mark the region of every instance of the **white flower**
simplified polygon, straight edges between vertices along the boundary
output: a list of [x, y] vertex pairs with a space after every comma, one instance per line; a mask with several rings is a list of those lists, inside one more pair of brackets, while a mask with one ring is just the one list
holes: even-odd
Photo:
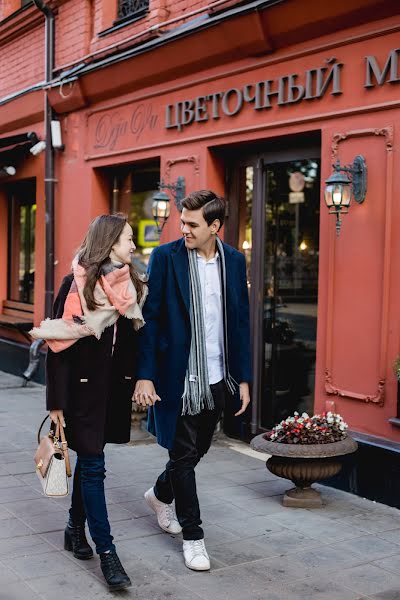
[[302, 418], [304, 419], [308, 419], [309, 417], [308, 413], [304, 412], [302, 414]]

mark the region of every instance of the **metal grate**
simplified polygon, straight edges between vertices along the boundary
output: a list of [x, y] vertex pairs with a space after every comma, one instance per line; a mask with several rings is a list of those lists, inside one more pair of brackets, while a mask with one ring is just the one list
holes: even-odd
[[117, 16], [118, 20], [122, 20], [141, 17], [148, 11], [149, 7], [149, 0], [118, 0], [118, 14]]

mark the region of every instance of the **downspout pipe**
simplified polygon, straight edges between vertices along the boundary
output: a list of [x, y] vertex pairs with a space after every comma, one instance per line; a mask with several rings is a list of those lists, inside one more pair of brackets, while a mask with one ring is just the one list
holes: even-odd
[[[55, 189], [54, 160], [54, 150], [52, 146], [51, 135], [51, 121], [53, 117], [53, 111], [49, 101], [47, 88], [45, 91], [45, 104], [44, 108], [46, 145], [45, 152], [45, 250], [46, 254], [45, 277], [45, 318], [52, 317], [52, 311], [54, 295], [54, 263], [55, 259], [54, 240], [54, 205]], [[45, 76], [47, 84], [51, 82], [53, 77], [55, 62], [55, 17], [52, 9], [41, 0], [33, 0], [35, 5], [45, 15]]]
[[[54, 151], [51, 136], [51, 121], [53, 117], [53, 111], [48, 98], [48, 90], [45, 88], [44, 105], [45, 133], [46, 144], [45, 153], [45, 253], [46, 257], [45, 270], [45, 317], [51, 317], [54, 297], [54, 262], [55, 258], [54, 243], [54, 203], [55, 189], [54, 162]], [[50, 7], [41, 0], [33, 0], [34, 4], [45, 15], [45, 77], [47, 85], [52, 81], [55, 63], [55, 21], [54, 14]], [[33, 341], [30, 347], [29, 358], [29, 364], [23, 375], [23, 387], [31, 380], [39, 365], [40, 349], [44, 343], [43, 339]]]

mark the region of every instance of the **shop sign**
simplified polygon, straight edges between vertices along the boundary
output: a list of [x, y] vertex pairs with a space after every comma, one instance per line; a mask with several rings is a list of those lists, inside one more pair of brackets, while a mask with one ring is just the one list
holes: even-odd
[[[164, 105], [165, 113], [165, 121], [160, 113], [163, 109], [158, 100], [143, 99], [133, 103], [123, 103], [118, 107], [93, 111], [88, 118], [88, 135], [89, 145], [86, 156], [88, 158], [112, 152], [124, 152], [136, 147], [152, 146], [165, 140], [166, 130], [177, 130], [181, 132], [194, 123], [213, 123], [222, 118], [233, 118], [240, 115], [246, 107], [250, 107], [255, 111], [278, 110], [284, 106], [309, 102], [329, 96], [335, 97], [346, 94], [341, 82], [346, 65], [334, 57], [326, 58], [324, 65], [316, 68], [311, 68], [301, 73], [294, 73], [271, 79], [266, 79], [219, 91], [204, 90], [204, 95], [178, 101]], [[372, 55], [365, 56], [362, 75], [365, 90], [371, 93], [378, 87], [386, 85], [393, 85], [400, 82], [399, 65], [400, 48], [391, 50], [383, 61]], [[302, 191], [299, 187], [298, 175], [293, 175], [291, 192], [295, 194]], [[298, 201], [299, 196], [292, 196]], [[354, 77], [349, 79], [354, 82]]]
[[[233, 87], [224, 91], [218, 91], [191, 99], [185, 99], [166, 106], [165, 113], [165, 128], [182, 130], [191, 124], [221, 119], [222, 116], [232, 117], [239, 114], [245, 106], [252, 106], [254, 110], [259, 111], [306, 101], [311, 101], [322, 98], [326, 93], [335, 96], [343, 94], [341, 83], [341, 74], [344, 64], [337, 61], [334, 56], [325, 60], [326, 66], [310, 69], [301, 74], [293, 73], [273, 79], [269, 79], [248, 84], [241, 87]], [[400, 49], [395, 49], [390, 52], [383, 69], [379, 65], [375, 56], [365, 56], [365, 88], [371, 88], [389, 83], [391, 84], [400, 82], [398, 63]]]
[[290, 192], [289, 195], [289, 203], [291, 204], [295, 204], [304, 203], [305, 199], [305, 197], [304, 192]]
[[139, 142], [144, 134], [152, 132], [158, 126], [158, 116], [155, 112], [151, 103], [146, 104], [141, 103], [130, 108], [129, 112], [117, 110], [104, 113], [97, 121], [94, 133], [94, 149], [100, 149], [105, 148], [108, 150], [114, 150], [120, 141], [128, 136], [136, 142]]

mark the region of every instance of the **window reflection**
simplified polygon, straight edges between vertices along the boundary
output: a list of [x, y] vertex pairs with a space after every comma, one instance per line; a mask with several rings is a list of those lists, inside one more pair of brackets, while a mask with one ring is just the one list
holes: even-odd
[[133, 236], [136, 248], [132, 258], [139, 272], [146, 272], [150, 256], [154, 247], [158, 246], [160, 237], [152, 213], [152, 196], [158, 189], [158, 183], [160, 179], [160, 169], [159, 160], [126, 167], [114, 173], [113, 188], [113, 211], [118, 211], [127, 214], [129, 222], [133, 230]]
[[9, 189], [8, 266], [8, 299], [20, 302], [33, 304], [34, 298], [35, 256], [35, 231], [36, 215], [35, 182], [30, 181], [17, 183]]
[[264, 427], [269, 427], [296, 411], [312, 412], [314, 397], [318, 280], [319, 226], [319, 162], [314, 159], [269, 165], [266, 174], [264, 293], [264, 374], [261, 422]]

